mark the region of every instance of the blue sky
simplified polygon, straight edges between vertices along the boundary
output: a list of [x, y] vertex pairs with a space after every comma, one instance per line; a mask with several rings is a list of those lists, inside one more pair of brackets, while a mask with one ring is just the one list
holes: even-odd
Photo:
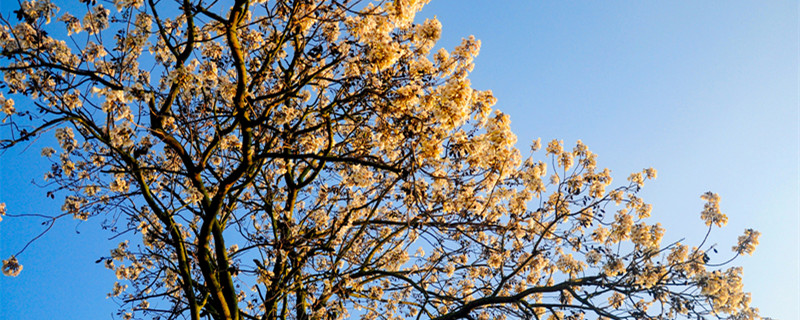
[[[745, 290], [753, 292], [753, 303], [764, 315], [780, 319], [800, 319], [800, 238], [798, 174], [798, 3], [793, 1], [670, 1], [617, 2], [447, 1], [433, 1], [418, 17], [422, 19], [436, 15], [443, 25], [441, 47], [452, 48], [465, 36], [474, 35], [483, 42], [471, 79], [474, 89], [492, 89], [499, 101], [496, 107], [510, 116], [522, 150], [532, 139], [563, 139], [568, 146], [580, 138], [598, 156], [598, 165], [610, 168], [620, 184], [629, 173], [651, 166], [659, 170], [658, 179], [646, 185], [641, 195], [654, 206], [653, 219], [662, 222], [667, 230], [665, 241], [686, 238], [685, 243], [699, 243], [706, 229], [698, 216], [703, 206], [699, 196], [709, 190], [721, 194], [723, 210], [730, 218], [728, 226], [713, 233], [711, 241], [719, 243], [720, 254], [711, 259], [727, 260], [729, 248], [745, 228], [754, 228], [763, 233], [756, 253], [733, 262], [744, 266]], [[99, 221], [79, 223], [64, 219], [19, 257], [25, 270], [18, 278], [0, 277], [0, 318], [7, 319], [109, 319], [116, 308], [114, 300], [104, 298], [116, 277], [94, 261], [116, 244], [99, 227]], [[28, 182], [41, 179], [46, 164], [38, 157], [39, 143], [23, 154], [20, 148], [7, 153], [0, 160], [0, 200], [16, 213], [59, 213], [60, 201], [44, 199], [43, 191]], [[5, 259], [41, 230], [40, 221], [6, 218], [0, 224], [0, 256]], [[13, 10], [3, 3], [3, 15]]]

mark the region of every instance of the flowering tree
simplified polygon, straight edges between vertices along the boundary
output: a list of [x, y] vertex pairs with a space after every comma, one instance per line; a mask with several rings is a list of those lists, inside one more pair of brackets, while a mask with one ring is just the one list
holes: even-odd
[[[509, 117], [490, 108], [496, 102], [490, 91], [473, 90], [467, 77], [481, 43], [471, 37], [452, 50], [432, 51], [442, 28], [436, 18], [415, 23], [414, 16], [426, 1], [407, 0], [374, 4], [350, 3], [346, 0], [236, 1], [232, 4], [203, 1], [115, 0], [113, 9], [87, 0], [70, 15], [46, 0], [22, 1], [15, 17], [0, 16], [0, 67], [3, 77], [1, 150], [6, 150], [53, 131], [59, 145], [41, 151], [53, 163], [45, 178], [64, 196], [63, 213], [50, 219], [108, 217], [128, 239], [99, 260], [118, 275], [109, 295], [123, 302], [122, 318], [197, 319], [467, 319], [512, 318], [531, 319], [758, 318], [741, 286], [741, 268], [709, 268], [706, 244], [662, 243], [663, 227], [646, 222], [652, 208], [636, 195], [646, 180], [657, 176], [653, 168], [632, 174], [626, 183], [613, 188], [610, 170], [596, 167], [596, 156], [579, 141], [571, 151], [559, 141], [550, 141], [540, 162], [532, 157], [541, 142], [533, 141], [531, 157], [523, 158], [509, 129]], [[709, 228], [727, 223], [716, 194], [706, 193], [702, 219]], [[747, 230], [733, 249], [736, 256], [754, 251], [759, 232]], [[3, 261], [3, 274], [15, 276], [23, 269], [15, 255]]]

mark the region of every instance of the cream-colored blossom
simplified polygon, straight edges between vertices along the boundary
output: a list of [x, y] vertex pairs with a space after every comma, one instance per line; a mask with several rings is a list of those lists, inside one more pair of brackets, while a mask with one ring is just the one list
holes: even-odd
[[603, 273], [607, 276], [612, 277], [616, 276], [625, 272], [625, 265], [621, 259], [611, 259], [604, 265], [603, 269]]
[[5, 114], [10, 116], [15, 114], [16, 110], [14, 106], [14, 100], [5, 98], [0, 95], [0, 111], [1, 111]]
[[560, 155], [563, 151], [563, 141], [560, 141], [555, 139], [550, 142], [549, 143], [546, 149], [547, 153], [549, 154], [556, 155]]
[[2, 271], [5, 276], [17, 277], [23, 268], [23, 267], [13, 255], [9, 259], [3, 260], [2, 265]]
[[574, 162], [573, 159], [573, 154], [565, 151], [561, 153], [558, 159], [558, 162], [561, 167], [565, 170], [569, 170], [572, 166]]
[[657, 175], [657, 170], [651, 167], [643, 170], [643, 174], [644, 173], [646, 178], [649, 179], [656, 179]]
[[577, 157], [585, 157], [589, 154], [588, 148], [581, 140], [577, 140], [576, 145], [573, 150], [573, 155]]
[[628, 177], [628, 181], [629, 181], [634, 184], [635, 184], [640, 187], [644, 185], [644, 178], [642, 174], [643, 173], [638, 172], [637, 173], [633, 173]]
[[122, 285], [118, 282], [115, 282], [115, 283], [113, 287], [112, 292], [107, 295], [107, 297], [115, 297], [120, 295], [121, 293], [127, 289], [128, 285]]
[[44, 147], [41, 151], [41, 155], [45, 157], [49, 157], [53, 155], [56, 151], [51, 147]]
[[614, 243], [629, 239], [631, 231], [634, 225], [633, 218], [628, 214], [623, 211], [618, 211], [615, 216], [615, 220], [612, 226], [610, 235], [609, 240]]
[[624, 193], [620, 190], [614, 190], [608, 193], [609, 198], [615, 202], [615, 204], [619, 205], [622, 201], [624, 197]]
[[67, 127], [63, 127], [65, 128], [60, 128], [56, 129], [56, 133], [55, 135], [60, 145], [65, 152], [71, 152], [78, 145], [74, 138], [74, 134], [71, 128]]
[[90, 35], [98, 33], [104, 29], [109, 28], [109, 16], [110, 12], [107, 8], [106, 10], [100, 3], [86, 13], [83, 19], [83, 27]]
[[619, 309], [622, 305], [625, 299], [625, 296], [618, 292], [614, 292], [608, 299], [609, 303], [610, 306], [615, 309]]
[[61, 16], [58, 20], [64, 22], [67, 27], [67, 35], [70, 36], [79, 32], [83, 31], [80, 20], [69, 13], [65, 13], [65, 14]]
[[688, 247], [677, 242], [672, 249], [667, 257], [667, 261], [671, 264], [677, 264], [681, 263], [687, 259], [688, 253]]
[[719, 195], [711, 192], [707, 192], [701, 196], [701, 199], [705, 200], [704, 210], [701, 213], [701, 217], [707, 226], [709, 226], [713, 224], [719, 227], [724, 226], [727, 222], [728, 219], [726, 215], [720, 212], [720, 208], [719, 205], [720, 199]]
[[738, 237], [738, 244], [731, 249], [738, 254], [747, 254], [752, 255], [755, 250], [756, 246], [759, 244], [758, 239], [761, 233], [753, 229], [746, 229], [743, 235]]
[[531, 144], [531, 151], [535, 152], [538, 151], [541, 147], [541, 138], [536, 138], [538, 139], [534, 139]]
[[122, 193], [126, 193], [129, 189], [129, 184], [127, 180], [125, 179], [123, 175], [117, 175], [115, 179], [109, 184], [109, 190], [113, 192]]
[[610, 233], [610, 232], [607, 228], [603, 227], [597, 227], [593, 233], [592, 234], [592, 238], [595, 242], [599, 243], [603, 243], [607, 240]]
[[561, 255], [556, 262], [556, 266], [560, 271], [573, 276], [584, 270], [586, 264], [581, 261], [575, 260], [571, 253], [565, 255]]
[[51, 18], [59, 9], [56, 5], [52, 3], [48, 0], [33, 0], [31, 1], [22, 1], [20, 4], [20, 8], [22, 12], [24, 12], [25, 16], [32, 19], [44, 19], [46, 24], [48, 24], [51, 22]]
[[126, 8], [132, 7], [137, 8], [141, 7], [144, 3], [144, 0], [113, 0], [114, 4], [117, 10], [117, 11], [121, 11]]
[[586, 262], [592, 265], [596, 265], [597, 264], [601, 261], [602, 257], [602, 255], [599, 251], [595, 250], [590, 250], [592, 251], [587, 252], [585, 256]]

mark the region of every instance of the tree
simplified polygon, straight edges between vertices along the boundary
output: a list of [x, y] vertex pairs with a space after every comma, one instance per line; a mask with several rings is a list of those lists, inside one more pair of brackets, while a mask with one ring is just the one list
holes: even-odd
[[[237, 1], [232, 5], [200, 1], [116, 0], [112, 10], [88, 0], [77, 18], [47, 1], [22, 1], [14, 21], [3, 15], [0, 37], [4, 83], [2, 151], [55, 131], [59, 146], [41, 150], [51, 161], [48, 196], [64, 195], [63, 214], [48, 218], [106, 219], [125, 240], [100, 260], [120, 278], [109, 295], [123, 302], [122, 318], [307, 319], [377, 318], [456, 319], [518, 318], [529, 319], [758, 318], [742, 288], [740, 268], [719, 269], [708, 263], [708, 245], [662, 244], [663, 227], [647, 222], [652, 207], [636, 195], [646, 180], [657, 176], [652, 167], [630, 175], [627, 183], [613, 188], [610, 170], [596, 167], [596, 155], [580, 142], [570, 151], [559, 140], [548, 143], [545, 153], [550, 162], [533, 160], [541, 142], [534, 141], [531, 155], [523, 160], [506, 115], [492, 110], [495, 100], [491, 92], [472, 89], [468, 77], [481, 43], [470, 36], [452, 51], [432, 51], [442, 28], [436, 18], [415, 24], [414, 16], [425, 2], [413, 0], [368, 4], [339, 1]], [[727, 223], [716, 194], [708, 192], [701, 217], [709, 228]], [[748, 229], [733, 249], [736, 256], [753, 252], [759, 233]], [[3, 273], [14, 276], [23, 269], [15, 255], [3, 261]], [[25, 102], [18, 112], [13, 99]]]

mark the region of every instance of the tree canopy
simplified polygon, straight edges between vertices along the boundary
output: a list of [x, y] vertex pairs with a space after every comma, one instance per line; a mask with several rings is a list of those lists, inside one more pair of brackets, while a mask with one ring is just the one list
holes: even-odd
[[[196, 319], [592, 319], [759, 318], [742, 287], [741, 268], [707, 264], [709, 244], [662, 243], [664, 228], [650, 220], [651, 206], [637, 195], [645, 181], [657, 177], [652, 167], [631, 174], [626, 182], [614, 186], [610, 170], [596, 166], [596, 156], [580, 141], [570, 148], [555, 139], [541, 151], [539, 139], [525, 152], [518, 150], [508, 115], [492, 109], [496, 101], [491, 92], [473, 89], [468, 78], [481, 42], [469, 36], [453, 49], [435, 48], [442, 26], [436, 19], [414, 19], [426, 1], [412, 0], [372, 3], [342, 0], [214, 1], [116, 0], [112, 3], [85, 0], [70, 14], [47, 0], [23, 1], [13, 17], [0, 16], [0, 70], [2, 74], [2, 152], [52, 133], [59, 143], [40, 152], [53, 163], [45, 175], [48, 197], [63, 196], [62, 214], [45, 218], [105, 219], [124, 241], [99, 260], [119, 278], [108, 294], [122, 303], [121, 318]], [[701, 216], [709, 231], [726, 223], [718, 195], [708, 192]], [[733, 256], [753, 253], [759, 233], [748, 229], [733, 249]], [[23, 269], [15, 254], [3, 261], [3, 273], [15, 277]], [[0, 203], [0, 213], [9, 217], [31, 216], [24, 212], [10, 212]]]

